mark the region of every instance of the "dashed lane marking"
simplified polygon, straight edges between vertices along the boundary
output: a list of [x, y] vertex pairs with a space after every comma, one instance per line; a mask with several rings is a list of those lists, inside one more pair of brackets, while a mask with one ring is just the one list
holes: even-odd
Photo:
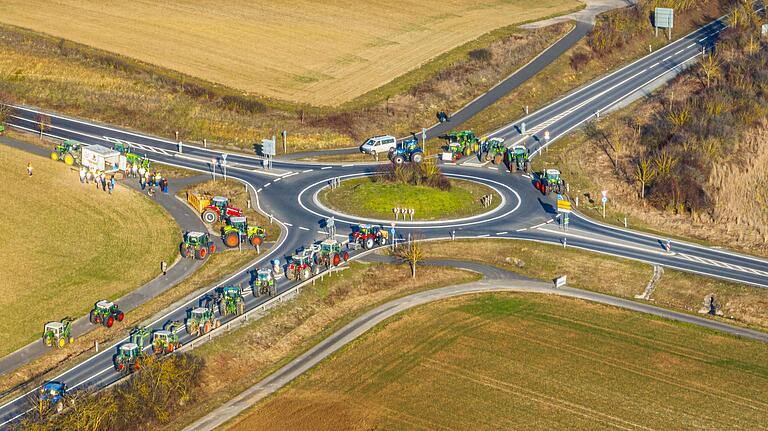
[[683, 253], [679, 253], [678, 256], [683, 259], [704, 264], [728, 269], [743, 272], [749, 273], [761, 276], [768, 276], [768, 271], [763, 271], [752, 268], [745, 267], [738, 265], [717, 261], [712, 259], [706, 258], [690, 255]]
[[321, 170], [324, 170], [331, 169], [334, 167], [330, 166], [325, 166], [327, 167], [322, 167]]
[[308, 170], [303, 170], [302, 173], [306, 173], [311, 172], [314, 170], [312, 169], [306, 169]]
[[309, 231], [310, 229], [303, 227], [299, 227], [300, 230]]
[[491, 235], [489, 234], [482, 234], [484, 235], [479, 235], [476, 237], [481, 238], [488, 237]]
[[498, 232], [494, 235], [504, 235], [508, 233], [507, 231], [502, 231], [504, 232]]
[[491, 166], [487, 167], [487, 169], [495, 170], [499, 170], [499, 168], [497, 167], [489, 167]]
[[528, 229], [526, 228], [520, 228], [522, 229], [517, 229], [516, 232], [520, 232], [525, 231]]
[[263, 187], [264, 188], [266, 188], [270, 186], [271, 185], [271, 181], [270, 183], [266, 183]]
[[273, 181], [275, 182], [281, 181], [281, 179], [283, 178], [278, 178]]
[[345, 164], [341, 165], [341, 167], [351, 167], [355, 165], [352, 164]]
[[291, 227], [293, 227], [293, 225], [289, 223], [285, 222], [284, 221], [284, 225]]
[[263, 189], [264, 188], [260, 188], [255, 192], [257, 193], [261, 192]]

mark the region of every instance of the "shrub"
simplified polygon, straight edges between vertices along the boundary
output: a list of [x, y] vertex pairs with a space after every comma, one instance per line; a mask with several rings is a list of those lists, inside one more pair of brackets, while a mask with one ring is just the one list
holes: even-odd
[[468, 54], [471, 59], [478, 62], [485, 63], [492, 61], [493, 55], [490, 50], [483, 48], [480, 49], [476, 49], [469, 52]]
[[266, 106], [262, 103], [256, 100], [242, 96], [236, 95], [227, 95], [222, 97], [222, 103], [225, 108], [233, 110], [240, 113], [253, 114], [258, 114], [266, 112]]
[[570, 61], [570, 65], [573, 70], [577, 72], [587, 65], [591, 59], [591, 57], [588, 53], [584, 52], [577, 52], [572, 56]]

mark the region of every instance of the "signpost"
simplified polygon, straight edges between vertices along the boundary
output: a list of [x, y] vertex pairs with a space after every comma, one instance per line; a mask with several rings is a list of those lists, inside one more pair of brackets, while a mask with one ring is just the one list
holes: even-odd
[[414, 208], [410, 208], [408, 211], [408, 214], [410, 215], [410, 219], [412, 222], [414, 217], [415, 211], [415, 209]]
[[214, 182], [216, 178], [215, 172], [216, 168], [216, 159], [214, 158], [212, 158], [210, 162], [212, 172], [213, 180]]
[[654, 19], [655, 35], [658, 36], [658, 28], [666, 28], [668, 31], [668, 39], [672, 40], [671, 39], [671, 29], [673, 28], [674, 20], [674, 9], [668, 8], [664, 8], [656, 7], [654, 13]]
[[427, 128], [422, 128], [422, 145], [424, 145], [426, 141], [427, 138], [426, 137]]
[[601, 193], [602, 193], [602, 198], [601, 200], [602, 204], [603, 218], [605, 218], [606, 212], [606, 204], [608, 200], [607, 194], [608, 192], [607, 190], [603, 190]]
[[544, 134], [544, 137], [545, 143], [548, 143], [550, 139], [550, 133], [547, 129]]
[[269, 168], [271, 164], [271, 157], [276, 156], [276, 139], [274, 135], [271, 140], [267, 139], [262, 139], [262, 151], [263, 155], [267, 157], [267, 162], [265, 168]]
[[285, 130], [283, 130], [281, 136], [282, 134], [282, 138], [284, 150], [284, 154], [287, 153], [287, 131]]
[[335, 224], [335, 218], [332, 216], [326, 220], [326, 226], [328, 229], [328, 233], [329, 237], [333, 238], [334, 237], [336, 233]]
[[396, 239], [395, 234], [396, 233], [395, 228], [395, 222], [391, 222], [391, 226], [390, 233], [392, 239], [391, 242], [392, 246], [392, 250], [396, 249], [395, 248]]
[[227, 157], [227, 153], [222, 153], [222, 164], [224, 180], [226, 181], [227, 177], [226, 171], [227, 161], [226, 163]]
[[567, 276], [563, 275], [565, 276], [557, 277], [555, 280], [555, 288], [558, 288], [566, 285], [567, 280], [566, 278]]

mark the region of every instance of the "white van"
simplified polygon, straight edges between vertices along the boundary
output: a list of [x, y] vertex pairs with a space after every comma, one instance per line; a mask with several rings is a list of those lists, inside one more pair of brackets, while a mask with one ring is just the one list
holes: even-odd
[[389, 151], [391, 149], [395, 148], [397, 141], [395, 137], [390, 135], [384, 135], [380, 136], [376, 136], [369, 139], [359, 147], [361, 152], [373, 155], [380, 154], [386, 155]]

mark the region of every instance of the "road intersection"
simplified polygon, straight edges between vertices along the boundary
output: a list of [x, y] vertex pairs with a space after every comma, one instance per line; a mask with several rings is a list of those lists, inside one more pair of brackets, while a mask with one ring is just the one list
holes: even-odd
[[[495, 210], [473, 218], [439, 222], [417, 221], [396, 223], [396, 237], [400, 242], [417, 232], [427, 239], [498, 238], [560, 244], [567, 238], [567, 246], [636, 260], [679, 270], [760, 287], [768, 287], [768, 262], [762, 259], [690, 243], [676, 242], [671, 253], [663, 248], [663, 238], [599, 223], [574, 213], [567, 232], [556, 221], [556, 204], [553, 196], [544, 196], [532, 186], [532, 178], [511, 173], [503, 168], [491, 169], [481, 164], [445, 165], [441, 166], [446, 175], [484, 184], [495, 189], [504, 200]], [[332, 211], [316, 201], [317, 193], [335, 178], [346, 179], [375, 174], [378, 164], [323, 164], [278, 160], [273, 161], [272, 169], [265, 169], [264, 158], [253, 155], [225, 152], [155, 137], [18, 105], [8, 122], [12, 127], [34, 133], [40, 133], [38, 115], [43, 113], [51, 119], [43, 134], [56, 139], [75, 139], [86, 144], [114, 145], [117, 141], [130, 144], [135, 152], [145, 154], [153, 161], [207, 173], [224, 174], [245, 184], [258, 208], [281, 226], [283, 233], [278, 243], [262, 256], [259, 265], [266, 268], [268, 260], [279, 259], [284, 263], [293, 252], [325, 236], [324, 223], [330, 217], [336, 218], [338, 235], [346, 238], [355, 224], [362, 222], [390, 222], [385, 220], [366, 220]], [[580, 88], [551, 104], [490, 134], [514, 142], [524, 143], [534, 155], [544, 147], [595, 116], [614, 107], [664, 75], [678, 73], [713, 46], [719, 33], [726, 25], [718, 20], [621, 69]], [[71, 389], [90, 386], [103, 387], [121, 378], [112, 366], [112, 356], [118, 344], [128, 340], [124, 339], [59, 375], [55, 379], [67, 382]], [[0, 428], [29, 410], [26, 394], [0, 406]], [[188, 310], [199, 304], [199, 298], [194, 298], [155, 320], [149, 327], [158, 330], [165, 322], [185, 319]], [[234, 274], [219, 284], [248, 286], [252, 280], [255, 267]], [[246, 309], [252, 309], [268, 299], [246, 296]], [[282, 278], [277, 281], [278, 295], [289, 290], [293, 284]], [[180, 333], [183, 344], [192, 340], [188, 334]], [[549, 132], [549, 140], [544, 139], [543, 132]]]

